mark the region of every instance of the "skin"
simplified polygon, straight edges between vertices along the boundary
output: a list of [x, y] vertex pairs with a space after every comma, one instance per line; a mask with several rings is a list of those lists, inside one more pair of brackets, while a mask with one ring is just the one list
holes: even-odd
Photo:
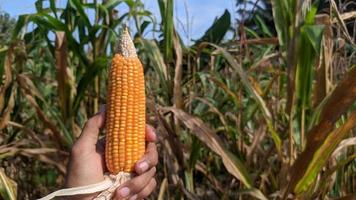
[[[72, 147], [71, 156], [68, 166], [68, 173], [65, 185], [67, 187], [74, 187], [87, 185], [97, 183], [104, 180], [104, 175], [107, 171], [105, 164], [104, 152], [105, 144], [105, 139], [99, 140], [99, 131], [104, 127], [105, 121], [105, 109], [103, 109], [87, 121], [79, 138]], [[113, 199], [117, 200], [122, 199], [142, 199], [148, 196], [155, 188], [157, 183], [155, 179], [156, 167], [158, 160], [158, 156], [155, 142], [157, 138], [153, 128], [146, 124], [146, 139], [147, 143], [145, 155], [136, 163], [135, 168], [136, 176], [123, 184], [116, 190]], [[78, 199], [82, 200], [91, 199], [99, 193], [86, 195], [78, 195], [67, 198], [69, 199]]]

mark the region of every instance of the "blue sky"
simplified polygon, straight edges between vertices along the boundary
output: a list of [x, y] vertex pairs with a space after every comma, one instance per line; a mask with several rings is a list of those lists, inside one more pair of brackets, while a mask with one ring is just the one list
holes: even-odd
[[[175, 24], [181, 36], [185, 41], [189, 43], [187, 38], [196, 39], [200, 38], [209, 27], [215, 18], [222, 15], [225, 9], [228, 9], [232, 15], [232, 18], [234, 18], [234, 4], [235, 0], [175, 0]], [[34, 4], [35, 0], [0, 0], [0, 9], [5, 11], [9, 13], [12, 17], [17, 17], [22, 14], [34, 13], [35, 9]], [[141, 0], [144, 2], [146, 9], [151, 11], [156, 17], [159, 22], [159, 10], [157, 0]], [[68, 0], [57, 0], [58, 5], [64, 5]], [[189, 23], [189, 33], [185, 30], [187, 29]]]

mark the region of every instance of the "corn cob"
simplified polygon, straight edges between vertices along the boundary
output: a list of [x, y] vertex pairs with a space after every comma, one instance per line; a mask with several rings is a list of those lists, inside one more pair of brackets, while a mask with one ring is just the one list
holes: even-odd
[[40, 199], [43, 200], [49, 200], [57, 196], [65, 196], [81, 194], [90, 194], [101, 191], [101, 193], [92, 200], [103, 200], [112, 199], [115, 190], [123, 183], [131, 178], [135, 163], [143, 156], [145, 149], [145, 92], [143, 68], [141, 63], [137, 56], [135, 48], [126, 27], [121, 36], [118, 46], [118, 50], [113, 59], [109, 75], [106, 117], [106, 143], [105, 158], [107, 167], [110, 173], [103, 176], [106, 178], [102, 182], [86, 186], [82, 186], [73, 188], [68, 188], [56, 191]]
[[107, 99], [106, 124], [106, 149], [105, 156], [107, 168], [111, 174], [117, 174], [120, 172], [133, 172], [135, 163], [143, 156], [145, 149], [145, 92], [143, 66], [137, 56], [136, 51], [128, 31], [125, 27], [118, 45], [118, 51], [113, 58], [109, 76]]

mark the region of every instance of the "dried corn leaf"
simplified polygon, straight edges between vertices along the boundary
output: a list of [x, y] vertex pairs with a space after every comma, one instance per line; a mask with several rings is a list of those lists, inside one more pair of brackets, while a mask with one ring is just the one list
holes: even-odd
[[219, 155], [222, 159], [224, 165], [230, 174], [231, 174], [243, 183], [247, 188], [252, 189], [250, 194], [255, 197], [262, 199], [267, 199], [260, 190], [254, 188], [253, 185], [252, 179], [247, 169], [239, 159], [232, 153], [227, 149], [219, 137], [215, 133], [212, 129], [211, 129], [203, 122], [198, 118], [192, 116], [179, 109], [171, 107], [163, 107], [159, 109], [164, 112], [171, 112], [181, 121], [182, 121], [185, 126], [190, 129], [191, 133], [197, 137], [214, 152]]
[[11, 93], [7, 106], [2, 114], [2, 115], [0, 119], [0, 130], [4, 129], [7, 125], [10, 120], [10, 116], [13, 109], [15, 105], [15, 94], [16, 92], [13, 88], [11, 92]]
[[15, 182], [8, 177], [7, 177], [3, 168], [0, 168], [0, 193], [1, 197], [5, 200], [16, 200], [17, 198], [17, 186]]
[[[310, 184], [311, 180], [305, 176], [308, 174], [312, 175], [319, 166], [319, 165], [312, 166], [314, 161], [317, 162], [319, 158], [321, 163], [324, 157], [317, 157], [320, 156], [330, 155], [319, 153], [324, 148], [329, 151], [331, 147], [335, 149], [334, 145], [338, 145], [342, 140], [330, 140], [331, 134], [336, 122], [340, 119], [341, 115], [345, 114], [350, 106], [356, 101], [356, 68], [352, 68], [342, 81], [338, 85], [330, 96], [323, 105], [320, 116], [319, 122], [311, 129], [307, 135], [307, 143], [306, 148], [294, 163], [289, 173], [291, 177], [289, 184], [286, 188], [286, 194], [290, 192], [292, 189], [298, 192], [302, 192], [306, 187], [302, 187], [302, 183], [306, 185]], [[344, 132], [333, 132], [341, 134], [340, 138], [343, 139]], [[354, 120], [352, 114], [348, 120]], [[327, 141], [332, 143], [330, 144], [326, 144]], [[329, 148], [328, 148], [324, 145], [329, 145]]]

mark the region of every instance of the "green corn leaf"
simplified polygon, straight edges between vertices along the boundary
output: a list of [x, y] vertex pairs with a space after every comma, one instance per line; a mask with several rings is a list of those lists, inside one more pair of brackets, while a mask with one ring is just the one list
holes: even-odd
[[289, 17], [289, 13], [293, 13], [289, 10], [289, 5], [290, 1], [280, 0], [273, 0], [272, 3], [272, 7], [274, 22], [278, 37], [279, 40], [279, 44], [283, 47], [286, 45], [289, 39], [289, 28], [291, 21]]
[[55, 18], [58, 18], [56, 4], [55, 0], [49, 0], [50, 4], [50, 8], [52, 11], [52, 12], [55, 16]]
[[219, 44], [229, 29], [230, 28], [231, 20], [231, 16], [229, 11], [227, 10], [225, 10], [224, 14], [216, 20], [213, 24], [205, 33], [202, 37], [203, 38], [198, 39], [195, 44], [199, 44], [202, 42], [209, 42], [217, 44]]
[[323, 36], [324, 26], [325, 25], [305, 25], [307, 26], [303, 26], [303, 30], [305, 34], [305, 35], [314, 49], [315, 53], [319, 55], [320, 53], [321, 45]]
[[[26, 14], [25, 15], [21, 15], [19, 16], [16, 24], [12, 34], [12, 37], [11, 37], [13, 41], [16, 40], [17, 37], [18, 39], [21, 32], [27, 23], [28, 21], [28, 19], [30, 15]], [[21, 39], [21, 36], [20, 37]]]
[[227, 60], [231, 67], [233, 67], [241, 79], [241, 81], [247, 91], [253, 98], [257, 103], [260, 109], [266, 120], [267, 126], [270, 132], [277, 150], [278, 150], [279, 153], [281, 150], [281, 145], [282, 143], [280, 138], [273, 126], [273, 121], [271, 113], [267, 107], [266, 103], [254, 88], [248, 79], [247, 75], [242, 68], [236, 61], [231, 54], [226, 51], [225, 49], [220, 47], [220, 46], [210, 43], [203, 43], [200, 45], [210, 45], [216, 48], [220, 52], [221, 52], [225, 59]]
[[256, 15], [255, 19], [256, 19], [257, 24], [262, 31], [265, 36], [272, 37], [272, 34], [270, 30], [269, 29], [269, 28], [263, 20], [259, 15]]
[[106, 57], [100, 57], [96, 59], [92, 65], [88, 67], [87, 71], [85, 73], [79, 81], [77, 88], [77, 93], [74, 99], [72, 113], [77, 113], [82, 99], [84, 96], [87, 89], [91, 84], [94, 80], [94, 77], [98, 76], [98, 74], [108, 66], [110, 58]]
[[117, 6], [124, 1], [122, 0], [111, 0], [107, 1], [104, 5], [104, 6], [107, 10], [111, 10]]
[[173, 0], [159, 0], [158, 2], [162, 18], [163, 34], [164, 38], [163, 39], [163, 54], [166, 60], [166, 61], [170, 61], [172, 59], [173, 53], [173, 40], [174, 32], [173, 7], [174, 3]]
[[71, 0], [69, 1], [77, 11], [78, 12], [80, 17], [84, 20], [85, 24], [88, 28], [91, 28], [91, 24], [89, 18], [84, 9], [84, 5], [82, 4], [80, 0]]
[[157, 45], [154, 41], [147, 40], [142, 38], [139, 38], [139, 40], [145, 53], [146, 53], [148, 57], [150, 62], [152, 62], [152, 66], [158, 76], [165, 95], [166, 95], [166, 99], [168, 103], [170, 101], [169, 98], [171, 96], [172, 90], [172, 85], [170, 80], [171, 80], [169, 73], [168, 68], [164, 61], [163, 56], [160, 51]]

